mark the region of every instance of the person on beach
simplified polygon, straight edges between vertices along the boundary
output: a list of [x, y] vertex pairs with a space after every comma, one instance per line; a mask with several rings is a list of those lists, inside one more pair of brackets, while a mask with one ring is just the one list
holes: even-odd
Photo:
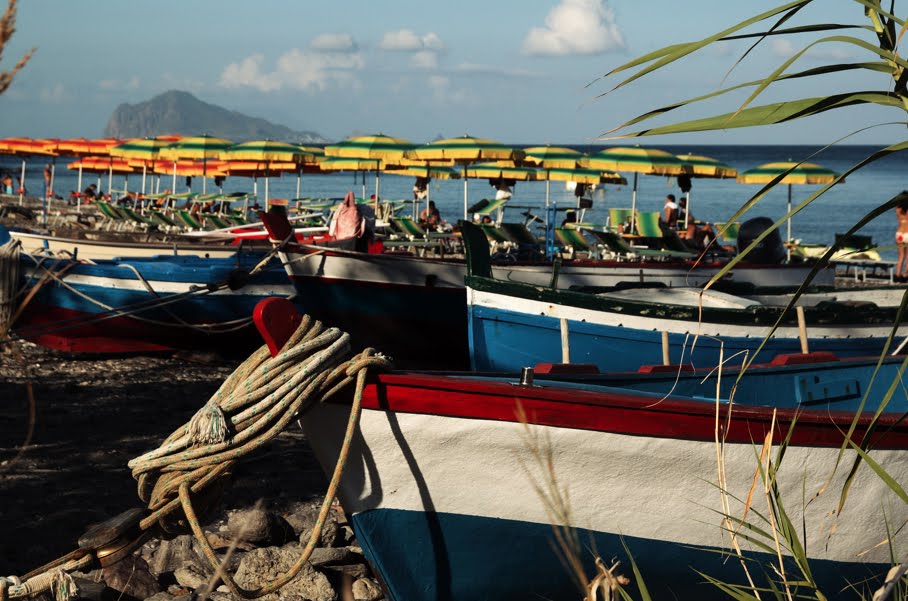
[[687, 214], [687, 197], [683, 196], [678, 199], [677, 229], [686, 229], [688, 220], [689, 221], [693, 222], [693, 218], [688, 219]]
[[96, 184], [91, 184], [86, 187], [82, 194], [83, 201], [94, 201], [97, 197], [96, 188]]
[[668, 228], [676, 228], [678, 221], [679, 207], [673, 194], [668, 194], [666, 197], [662, 213], [662, 224]]
[[426, 199], [428, 196], [428, 189], [429, 179], [424, 177], [417, 177], [413, 189], [413, 196], [415, 201], [420, 201]]
[[52, 167], [50, 163], [45, 165], [44, 174], [44, 192], [45, 198], [53, 197], [52, 182]]
[[507, 181], [503, 180], [499, 180], [490, 182], [491, 185], [496, 188], [496, 200], [509, 200], [512, 196], [512, 192], [509, 186]]
[[419, 217], [419, 221], [420, 225], [432, 228], [434, 228], [441, 224], [441, 220], [440, 213], [435, 204], [435, 201], [430, 200], [427, 208], [422, 210]]
[[895, 235], [895, 239], [898, 250], [898, 258], [895, 269], [895, 281], [904, 282], [908, 281], [908, 196], [903, 196], [902, 200], [898, 204], [895, 209], [897, 218], [897, 230]]
[[14, 193], [13, 182], [12, 176], [6, 173], [0, 181], [0, 191], [4, 194], [12, 195]]

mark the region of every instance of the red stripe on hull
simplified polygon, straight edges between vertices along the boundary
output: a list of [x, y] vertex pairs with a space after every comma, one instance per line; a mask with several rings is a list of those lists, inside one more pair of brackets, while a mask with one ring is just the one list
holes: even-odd
[[[366, 391], [363, 403], [366, 408], [399, 412], [514, 422], [519, 421], [517, 408], [521, 406], [531, 424], [634, 435], [691, 440], [712, 441], [716, 435], [715, 405], [709, 402], [665, 400], [640, 395], [610, 393], [563, 388], [521, 387], [505, 382], [496, 382], [441, 376], [426, 376], [415, 374], [382, 374]], [[792, 423], [796, 421], [791, 443], [799, 446], [840, 447], [854, 415], [848, 412], [779, 409], [776, 413], [775, 444], [784, 440]], [[725, 438], [729, 443], [761, 443], [770, 429], [773, 416], [772, 408], [733, 407]], [[899, 420], [899, 416], [886, 415], [881, 418], [873, 436], [873, 448], [908, 449], [908, 424]], [[871, 420], [870, 414], [860, 419], [853, 440], [861, 441]], [[727, 405], [720, 408], [720, 428], [726, 429]]]

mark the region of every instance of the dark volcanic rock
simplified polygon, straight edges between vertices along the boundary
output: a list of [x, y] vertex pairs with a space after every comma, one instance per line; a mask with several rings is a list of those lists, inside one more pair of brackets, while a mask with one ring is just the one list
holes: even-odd
[[325, 143], [329, 141], [312, 131], [298, 132], [282, 125], [274, 124], [264, 119], [252, 117], [201, 101], [190, 93], [181, 91], [168, 91], [142, 103], [119, 105], [111, 116], [105, 129], [105, 136], [124, 138], [153, 136], [166, 133], [192, 136], [206, 133], [214, 136], [227, 138], [235, 142], [250, 140], [269, 139], [303, 143]]

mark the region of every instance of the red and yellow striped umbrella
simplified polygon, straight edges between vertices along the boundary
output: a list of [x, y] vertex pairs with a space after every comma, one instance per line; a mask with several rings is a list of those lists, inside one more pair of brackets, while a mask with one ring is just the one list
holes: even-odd
[[[161, 159], [176, 161], [191, 159], [197, 159], [201, 160], [203, 183], [203, 194], [207, 188], [207, 178], [224, 175], [220, 173], [208, 172], [207, 163], [212, 159], [219, 159], [222, 153], [233, 145], [232, 141], [222, 138], [206, 135], [182, 138], [162, 150], [159, 155]], [[175, 162], [173, 168], [174, 178], [174, 188], [180, 167]], [[191, 170], [191, 166], [187, 164], [182, 168]]]

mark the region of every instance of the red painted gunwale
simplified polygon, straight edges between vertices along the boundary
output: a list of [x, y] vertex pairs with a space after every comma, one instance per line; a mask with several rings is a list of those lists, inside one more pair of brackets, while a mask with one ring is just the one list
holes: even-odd
[[[611, 393], [554, 387], [521, 387], [510, 383], [437, 375], [391, 373], [378, 375], [366, 389], [363, 401], [364, 409], [518, 423], [518, 406], [522, 407], [531, 424], [629, 435], [714, 442], [717, 430], [715, 403], [671, 399], [661, 400], [631, 393]], [[777, 409], [774, 443], [784, 440], [793, 421], [797, 417], [790, 444], [797, 446], [841, 447], [854, 417], [853, 413], [837, 411]], [[726, 442], [762, 444], [771, 426], [774, 410], [765, 407], [735, 406], [728, 420], [727, 405], [719, 407], [721, 430], [727, 426]], [[908, 423], [895, 414], [882, 415], [870, 437], [874, 449], [908, 449]], [[852, 440], [860, 444], [872, 419], [871, 413], [859, 418]]]

